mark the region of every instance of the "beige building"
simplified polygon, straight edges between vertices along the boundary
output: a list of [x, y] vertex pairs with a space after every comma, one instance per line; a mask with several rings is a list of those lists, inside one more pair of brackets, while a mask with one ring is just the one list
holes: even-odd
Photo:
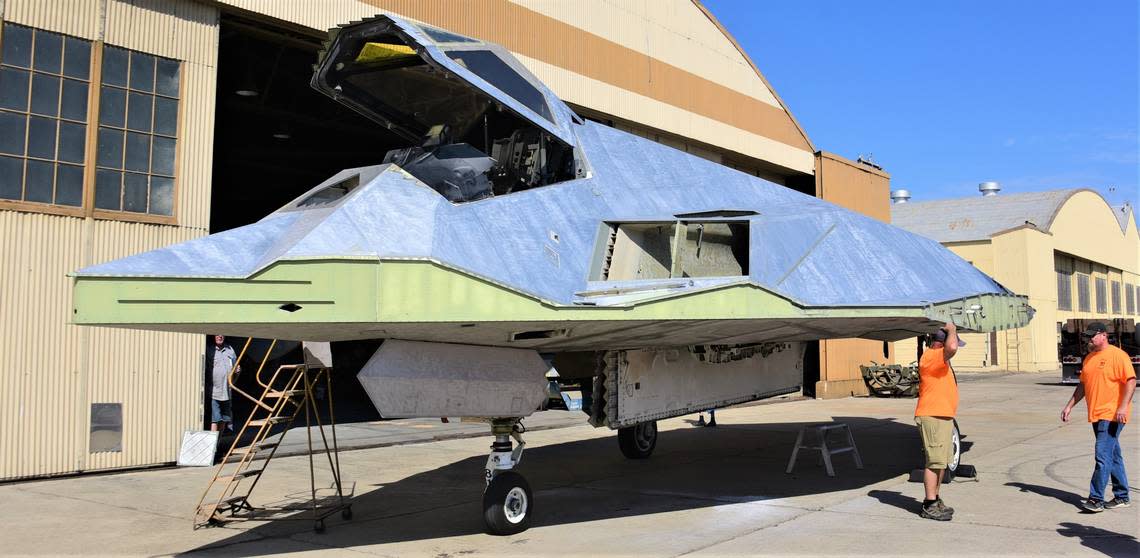
[[[1014, 292], [1028, 296], [1037, 313], [1028, 327], [989, 334], [964, 334], [967, 344], [955, 359], [956, 368], [963, 370], [1059, 371], [1058, 350], [1061, 325], [1070, 318], [1130, 318], [1140, 322], [1140, 243], [1135, 216], [1131, 206], [1111, 207], [1101, 195], [1087, 188], [1026, 193], [1003, 194], [917, 203], [897, 203], [891, 206], [893, 224], [938, 241]], [[915, 342], [896, 343], [900, 362], [916, 352]]]
[[[395, 137], [308, 88], [311, 68], [327, 28], [387, 11], [504, 45], [582, 115], [812, 195], [819, 195], [887, 219], [889, 177], [881, 171], [818, 151], [756, 66], [704, 7], [692, 0], [644, 2], [501, 0], [466, 2], [375, 0], [0, 0], [0, 270], [0, 349], [7, 362], [0, 374], [0, 480], [169, 463], [175, 459], [183, 430], [203, 427], [203, 337], [72, 326], [68, 272], [82, 267], [253, 222], [340, 169], [374, 163], [398, 143]], [[835, 396], [863, 390], [855, 364], [881, 354], [881, 344], [841, 340], [820, 345], [820, 364], [807, 379], [808, 392]]]

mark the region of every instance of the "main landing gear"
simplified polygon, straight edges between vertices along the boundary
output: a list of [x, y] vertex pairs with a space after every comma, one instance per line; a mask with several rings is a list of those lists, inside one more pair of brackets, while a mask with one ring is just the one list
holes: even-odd
[[618, 434], [619, 447], [624, 456], [630, 459], [646, 459], [651, 455], [656, 445], [658, 434], [656, 421], [650, 421], [619, 429]]
[[[492, 433], [495, 437], [487, 463], [485, 473], [487, 484], [483, 497], [483, 516], [488, 533], [495, 535], [511, 535], [527, 530], [533, 517], [534, 501], [532, 490], [522, 475], [512, 470], [520, 461], [522, 452], [526, 445], [520, 436], [525, 430], [517, 418], [492, 420]], [[512, 449], [512, 438], [519, 444]]]

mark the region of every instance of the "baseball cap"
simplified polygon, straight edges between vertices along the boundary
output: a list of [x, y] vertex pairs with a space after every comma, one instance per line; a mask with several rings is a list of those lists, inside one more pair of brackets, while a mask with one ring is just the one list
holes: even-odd
[[1107, 333], [1106, 327], [1103, 323], [1099, 322], [1092, 322], [1087, 325], [1084, 334], [1089, 337], [1092, 337], [1099, 333]]
[[[939, 330], [932, 335], [932, 342], [940, 342], [945, 343], [947, 336], [948, 332], [944, 328], [940, 328]], [[966, 342], [959, 336], [957, 337], [959, 346], [965, 346]]]

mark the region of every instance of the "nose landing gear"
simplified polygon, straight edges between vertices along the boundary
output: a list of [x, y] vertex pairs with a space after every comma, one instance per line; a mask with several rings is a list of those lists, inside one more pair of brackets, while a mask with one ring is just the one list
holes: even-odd
[[[528, 529], [533, 516], [534, 498], [531, 489], [523, 476], [512, 470], [520, 461], [522, 452], [526, 445], [520, 435], [525, 431], [519, 419], [492, 419], [492, 433], [495, 437], [485, 471], [487, 486], [483, 495], [483, 516], [488, 533], [496, 535], [512, 535]], [[519, 444], [512, 449], [512, 438]]]

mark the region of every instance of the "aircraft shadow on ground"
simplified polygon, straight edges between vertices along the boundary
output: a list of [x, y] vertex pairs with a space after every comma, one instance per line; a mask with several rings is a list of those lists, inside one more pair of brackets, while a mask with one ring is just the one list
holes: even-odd
[[[833, 456], [836, 478], [828, 478], [816, 451], [801, 450], [792, 475], [784, 472], [800, 427], [807, 423], [738, 424], [719, 417], [717, 428], [685, 428], [661, 432], [654, 455], [644, 460], [625, 459], [619, 451], [615, 435], [526, 449], [517, 470], [525, 476], [535, 493], [533, 527], [554, 526], [857, 489], [906, 473], [923, 464], [917, 429], [910, 423], [862, 417], [833, 417], [834, 421], [849, 424], [866, 468], [857, 470], [850, 452]], [[278, 539], [278, 544], [242, 545], [241, 554], [275, 554], [312, 546], [298, 541], [297, 548], [290, 549], [292, 539], [339, 547], [350, 547], [461, 536], [483, 533], [482, 510], [483, 471], [486, 456], [467, 458], [384, 485], [375, 485], [367, 478], [345, 478], [345, 483], [357, 482], [357, 495], [352, 502], [353, 520], [344, 521], [339, 514], [329, 517], [325, 534], [313, 534], [311, 521], [269, 521], [235, 536], [194, 550], [200, 551], [259, 538]], [[343, 467], [367, 454], [378, 470], [384, 467], [383, 449], [364, 452], [344, 452], [340, 458]], [[254, 493], [253, 504], [272, 499], [275, 495]]]

